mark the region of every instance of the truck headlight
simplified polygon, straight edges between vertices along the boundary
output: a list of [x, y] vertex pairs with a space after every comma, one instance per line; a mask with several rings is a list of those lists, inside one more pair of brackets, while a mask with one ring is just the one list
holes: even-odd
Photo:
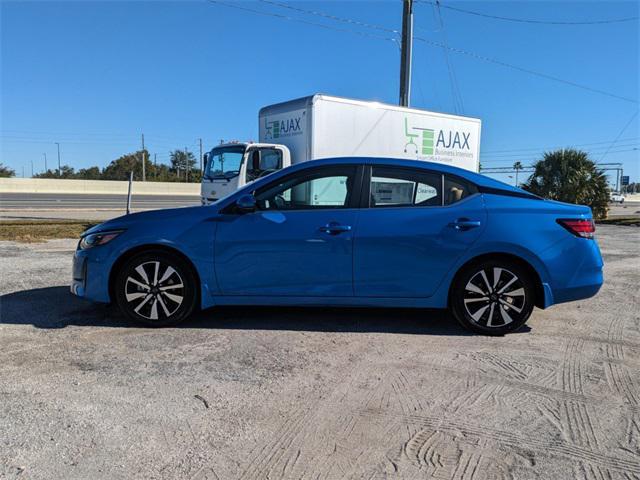
[[115, 238], [123, 232], [123, 230], [112, 231], [98, 232], [94, 233], [81, 237], [79, 247], [82, 251], [96, 246], [103, 245], [109, 242]]

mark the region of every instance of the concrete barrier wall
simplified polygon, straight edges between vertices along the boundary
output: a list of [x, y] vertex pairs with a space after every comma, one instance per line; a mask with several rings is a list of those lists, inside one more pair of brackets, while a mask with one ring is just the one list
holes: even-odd
[[[128, 188], [128, 181], [88, 180], [60, 179], [4, 178], [0, 178], [0, 193], [50, 193], [73, 194], [127, 194]], [[139, 182], [133, 181], [132, 194], [139, 195], [147, 195], [198, 196], [200, 192], [200, 184], [192, 183], [146, 182]]]

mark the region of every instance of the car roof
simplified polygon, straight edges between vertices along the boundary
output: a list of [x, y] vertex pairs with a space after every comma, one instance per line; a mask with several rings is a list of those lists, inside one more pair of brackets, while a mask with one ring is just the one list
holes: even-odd
[[524, 192], [521, 189], [497, 180], [481, 174], [453, 166], [441, 163], [418, 160], [393, 158], [373, 157], [334, 157], [307, 161], [299, 163], [287, 169], [288, 173], [300, 169], [324, 166], [346, 164], [379, 165], [412, 168], [451, 174], [467, 180], [479, 186], [517, 192]]

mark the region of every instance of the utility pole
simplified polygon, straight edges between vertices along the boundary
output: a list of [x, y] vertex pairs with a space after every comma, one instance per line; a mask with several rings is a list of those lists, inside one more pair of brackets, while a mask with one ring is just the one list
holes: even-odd
[[413, 0], [403, 0], [403, 16], [402, 25], [401, 48], [400, 83], [399, 105], [408, 107], [410, 103], [411, 73], [413, 33]]
[[145, 160], [145, 149], [144, 138], [144, 134], [141, 135], [142, 141], [142, 150], [141, 154], [142, 158], [142, 182], [146, 181]]
[[43, 153], [44, 157], [44, 162], [45, 170], [45, 174], [48, 171], [47, 166], [47, 157], [46, 153]]
[[154, 153], [154, 178], [157, 179], [157, 153]]
[[34, 171], [33, 160], [31, 160], [31, 177], [32, 179], [34, 175]]
[[188, 151], [186, 145], [184, 150], [185, 168], [185, 183], [189, 182], [188, 181], [189, 174], [189, 170], [190, 164], [189, 166]]
[[61, 170], [60, 153], [60, 144], [57, 142], [54, 143], [57, 145], [58, 169], [58, 175], [60, 178], [61, 174]]
[[200, 168], [201, 176], [203, 173], [203, 149], [202, 140], [200, 137], [199, 141], [199, 145], [200, 161]]

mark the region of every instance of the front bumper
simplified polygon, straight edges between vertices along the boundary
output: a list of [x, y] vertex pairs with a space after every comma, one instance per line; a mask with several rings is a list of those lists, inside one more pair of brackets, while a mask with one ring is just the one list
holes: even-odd
[[72, 273], [70, 288], [71, 293], [79, 297], [87, 299], [92, 301], [110, 303], [108, 270], [100, 259], [92, 255], [90, 251], [76, 250], [73, 260]]
[[72, 275], [72, 279], [70, 287], [70, 292], [79, 297], [83, 297], [85, 296], [87, 272], [87, 256], [78, 256], [77, 251], [73, 258]]

